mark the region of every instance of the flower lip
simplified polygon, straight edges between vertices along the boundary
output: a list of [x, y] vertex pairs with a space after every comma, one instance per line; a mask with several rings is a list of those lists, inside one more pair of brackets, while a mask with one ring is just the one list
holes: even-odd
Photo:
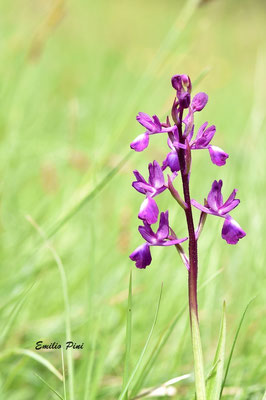
[[138, 152], [140, 152], [144, 150], [144, 149], [148, 147], [149, 143], [149, 137], [148, 133], [143, 133], [136, 137], [133, 142], [132, 141], [130, 145], [131, 149], [132, 149]]
[[225, 219], [222, 230], [222, 238], [229, 244], [237, 244], [239, 240], [240, 239], [246, 236], [246, 233], [240, 226], [232, 217], [229, 217]]
[[144, 269], [149, 265], [150, 265], [152, 260], [150, 251], [150, 247], [146, 242], [138, 247], [130, 254], [129, 258], [133, 261], [135, 261], [136, 267], [140, 269]]

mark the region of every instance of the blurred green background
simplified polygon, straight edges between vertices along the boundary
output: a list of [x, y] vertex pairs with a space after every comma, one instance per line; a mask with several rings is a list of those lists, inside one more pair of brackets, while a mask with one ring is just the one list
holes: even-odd
[[[174, 73], [187, 73], [196, 84], [194, 91], [208, 92], [210, 102], [196, 120], [196, 127], [207, 120], [218, 128], [214, 142], [231, 155], [227, 163], [222, 169], [212, 164], [207, 152], [195, 152], [191, 179], [192, 197], [202, 202], [214, 179], [224, 179], [224, 198], [236, 187], [242, 203], [232, 214], [248, 234], [237, 246], [228, 246], [220, 237], [222, 222], [217, 218], [208, 217], [199, 245], [199, 284], [210, 281], [199, 294], [200, 317], [206, 372], [213, 359], [219, 328], [223, 299], [227, 304], [227, 357], [241, 316], [248, 301], [257, 296], [250, 306], [237, 343], [223, 399], [262, 399], [266, 384], [265, 255], [265, 138], [266, 66], [265, 39], [266, 1], [177, 1], [101, 0], [97, 1], [15, 0], [0, 2], [0, 128], [1, 208], [0, 231], [1, 280], [0, 303], [1, 322], [0, 377], [1, 399], [18, 400], [58, 398], [47, 385], [63, 395], [63, 384], [50, 370], [27, 354], [23, 355], [25, 349], [34, 351], [36, 341], [64, 343], [65, 339], [65, 305], [60, 274], [52, 251], [56, 250], [66, 272], [73, 341], [84, 342], [84, 350], [73, 352], [75, 399], [117, 399], [121, 390], [124, 365], [129, 269], [133, 266], [132, 346], [130, 358], [130, 372], [135, 367], [151, 328], [162, 281], [163, 294], [157, 323], [143, 362], [131, 387], [143, 373], [141, 369], [153, 351], [160, 336], [187, 303], [187, 273], [174, 248], [152, 248], [153, 263], [144, 271], [135, 269], [128, 256], [143, 241], [137, 231], [137, 214], [142, 198], [131, 186], [135, 167], [147, 177], [147, 163], [155, 159], [162, 162], [168, 148], [163, 137], [153, 137], [149, 148], [143, 153], [130, 153], [129, 144], [142, 130], [134, 118], [140, 110], [164, 119], [170, 109], [174, 94], [169, 81]], [[181, 316], [140, 388], [157, 386], [168, 380], [193, 371], [187, 309]], [[161, 210], [170, 209], [170, 223], [180, 237], [186, 235], [183, 214], [165, 192], [158, 201]], [[193, 395], [193, 378], [176, 383], [174, 399], [191, 399]], [[62, 373], [60, 350], [38, 352]], [[95, 197], [87, 197], [106, 176], [105, 185]], [[52, 250], [36, 230], [36, 224], [51, 241]], [[118, 170], [113, 170], [129, 152], [130, 156]]]

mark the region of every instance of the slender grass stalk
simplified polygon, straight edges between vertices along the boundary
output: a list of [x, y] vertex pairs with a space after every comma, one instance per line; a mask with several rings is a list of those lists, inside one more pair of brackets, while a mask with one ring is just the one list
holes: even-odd
[[[130, 354], [131, 344], [132, 324], [132, 270], [130, 270], [129, 286], [128, 295], [127, 316], [126, 337], [126, 343], [125, 362], [123, 380], [123, 385], [122, 389], [123, 391], [127, 383], [129, 376], [129, 368]], [[125, 399], [129, 398], [128, 397], [128, 394], [126, 392]]]
[[64, 398], [50, 385], [39, 375], [36, 373], [34, 374], [51, 390], [59, 399], [64, 400]]
[[251, 299], [246, 306], [244, 311], [239, 322], [238, 327], [236, 332], [230, 352], [227, 364], [223, 381], [221, 387], [220, 398], [222, 395], [223, 389], [225, 385], [231, 362], [234, 350], [239, 334], [241, 328], [246, 314], [249, 307], [252, 302], [254, 301], [255, 297]]
[[161, 302], [162, 292], [163, 285], [162, 284], [160, 293], [157, 307], [153, 323], [149, 334], [146, 342], [140, 356], [138, 361], [127, 383], [121, 393], [118, 400], [124, 400], [127, 393], [128, 389], [136, 374], [140, 366], [145, 353], [147, 349], [157, 321], [160, 305]]
[[[60, 275], [63, 293], [64, 302], [65, 310], [65, 317], [66, 337], [66, 341], [71, 341], [71, 325], [70, 310], [68, 290], [66, 274], [64, 268], [63, 264], [59, 256], [49, 240], [48, 240], [43, 231], [37, 224], [29, 214], [26, 218], [32, 225], [36, 230], [42, 238], [46, 246], [51, 253], [58, 267]], [[68, 349], [67, 354], [68, 377], [69, 389], [69, 394], [70, 400], [74, 400], [74, 369], [72, 353], [72, 349]]]
[[85, 381], [84, 400], [89, 400], [89, 396], [91, 383], [93, 366], [95, 361], [96, 344], [96, 340], [98, 332], [98, 328], [94, 333], [94, 335], [92, 339], [92, 342], [90, 356], [88, 365], [87, 370], [86, 377]]
[[64, 396], [64, 400], [67, 400], [66, 391], [65, 373], [64, 358], [63, 348], [61, 348], [61, 353], [62, 369], [63, 382]]

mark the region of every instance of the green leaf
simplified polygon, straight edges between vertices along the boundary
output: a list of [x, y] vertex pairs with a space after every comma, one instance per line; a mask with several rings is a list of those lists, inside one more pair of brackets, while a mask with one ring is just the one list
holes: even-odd
[[142, 351], [138, 361], [130, 377], [121, 394], [120, 395], [118, 400], [124, 400], [126, 397], [128, 389], [138, 370], [141, 364], [143, 358], [148, 346], [156, 324], [158, 316], [162, 294], [162, 290], [163, 286], [162, 284], [160, 293], [157, 307], [153, 323], [151, 329], [144, 347]]
[[207, 380], [207, 400], [219, 400], [220, 398], [221, 389], [223, 377], [223, 373], [225, 354], [226, 330], [225, 302], [223, 304], [223, 311], [221, 324], [219, 338], [211, 372]]
[[155, 345], [147, 361], [142, 369], [142, 370], [139, 377], [133, 387], [131, 392], [131, 396], [129, 397], [134, 397], [140, 390], [146, 378], [152, 367], [156, 361], [159, 355], [161, 350], [164, 346], [168, 340], [176, 325], [179, 319], [180, 319], [184, 312], [187, 308], [187, 306], [186, 306], [181, 309], [181, 310], [175, 317], [174, 319], [168, 327], [163, 331]]
[[195, 382], [197, 400], [206, 400], [206, 393], [204, 373], [203, 357], [202, 352], [200, 333], [198, 320], [195, 312], [192, 308], [191, 313], [191, 326], [192, 344], [194, 359]]
[[63, 381], [63, 377], [61, 373], [47, 360], [43, 357], [35, 352], [31, 351], [32, 350], [18, 348], [14, 348], [0, 353], [0, 361], [11, 355], [15, 354], [25, 356], [27, 356], [35, 360], [44, 366], [54, 374], [59, 380]]
[[36, 373], [34, 374], [51, 390], [59, 399], [64, 400], [64, 398], [54, 389], [40, 376]]
[[227, 365], [226, 367], [224, 379], [222, 383], [220, 397], [221, 397], [223, 389], [224, 388], [228, 373], [234, 350], [238, 336], [248, 308], [251, 303], [255, 298], [254, 296], [254, 298], [250, 300], [245, 309], [240, 320], [235, 336], [233, 342], [230, 353]]
[[[132, 322], [132, 271], [131, 269], [130, 274], [129, 282], [128, 299], [127, 316], [126, 337], [126, 345], [125, 362], [123, 380], [123, 389], [124, 389], [128, 380], [129, 376], [129, 364], [130, 356], [131, 342]], [[129, 398], [126, 392], [125, 399]]]
[[[188, 306], [186, 304], [176, 315], [172, 321], [167, 328], [163, 331], [158, 340], [153, 348], [149, 357], [147, 361], [144, 365], [141, 371], [137, 380], [133, 386], [130, 396], [131, 398], [136, 396], [142, 388], [144, 383], [146, 379], [157, 359], [163, 347], [164, 347], [173, 331], [177, 323], [186, 310]], [[213, 275], [200, 286], [198, 291], [200, 292], [222, 272], [222, 268], [221, 270], [216, 271]]]

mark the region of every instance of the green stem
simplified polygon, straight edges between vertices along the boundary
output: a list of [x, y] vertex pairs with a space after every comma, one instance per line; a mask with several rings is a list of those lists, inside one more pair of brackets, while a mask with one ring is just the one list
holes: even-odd
[[[206, 393], [204, 373], [202, 350], [200, 335], [198, 313], [197, 290], [198, 260], [197, 242], [195, 232], [191, 203], [189, 185], [189, 174], [190, 172], [187, 167], [185, 150], [181, 148], [177, 151], [180, 165], [184, 198], [186, 205], [185, 213], [186, 217], [189, 240], [189, 260], [188, 283], [189, 309], [193, 353], [194, 359], [195, 382], [196, 390], [197, 400], [206, 400]], [[187, 139], [183, 136], [182, 127], [183, 109], [181, 109], [179, 115], [179, 120], [177, 121], [177, 125], [179, 136], [179, 142], [184, 145]]]

